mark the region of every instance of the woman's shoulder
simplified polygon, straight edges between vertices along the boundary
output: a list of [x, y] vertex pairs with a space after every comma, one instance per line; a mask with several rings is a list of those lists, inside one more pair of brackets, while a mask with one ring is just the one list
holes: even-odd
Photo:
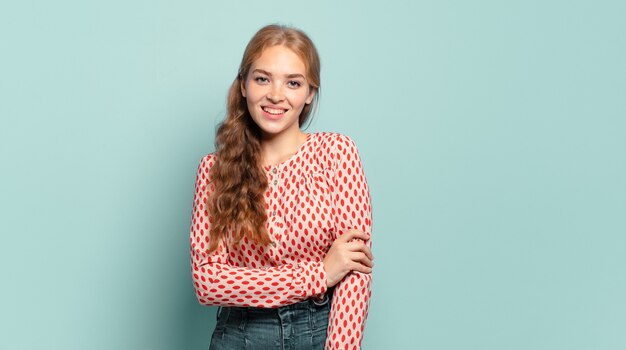
[[198, 165], [197, 174], [203, 178], [209, 180], [212, 176], [212, 175], [210, 171], [213, 166], [216, 162], [216, 157], [215, 153], [210, 153], [201, 157], [201, 158]]
[[334, 169], [338, 166], [338, 162], [346, 158], [351, 158], [353, 154], [358, 153], [355, 143], [352, 138], [344, 134], [337, 132], [332, 132], [324, 131], [322, 132], [314, 133], [316, 141], [309, 151], [316, 153], [313, 159], [317, 160], [319, 166], [323, 168]]
[[355, 146], [354, 140], [349, 136], [342, 133], [336, 132], [323, 131], [314, 134], [318, 138], [320, 146], [329, 150], [335, 150], [338, 148], [342, 148], [346, 146]]
[[200, 160], [200, 166], [208, 167], [210, 168], [214, 163], [215, 165], [216, 158], [216, 154], [213, 152], [203, 156]]
[[318, 132], [317, 136], [319, 140], [318, 148], [322, 153], [327, 154], [332, 154], [332, 158], [341, 157], [347, 153], [353, 154], [358, 152], [357, 146], [353, 138], [349, 136], [342, 133], [334, 132]]

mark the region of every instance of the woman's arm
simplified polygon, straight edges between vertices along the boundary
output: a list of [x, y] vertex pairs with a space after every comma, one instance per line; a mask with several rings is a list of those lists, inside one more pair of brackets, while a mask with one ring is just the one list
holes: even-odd
[[207, 250], [210, 242], [209, 230], [212, 219], [207, 212], [206, 203], [210, 191], [214, 189], [210, 179], [210, 169], [215, 162], [215, 157], [212, 153], [201, 159], [197, 172], [190, 230], [191, 268], [193, 284], [199, 302], [204, 305], [248, 306], [266, 308], [276, 307], [297, 302], [326, 291], [326, 276], [322, 262], [301, 262], [266, 268], [250, 268], [234, 266], [229, 264], [227, 246], [221, 241], [218, 249], [209, 254]]
[[[346, 136], [338, 134], [335, 147], [335, 154], [337, 161], [337, 167], [332, 191], [335, 211], [335, 232], [341, 235], [353, 229], [364, 232], [369, 238], [365, 243], [371, 249], [371, 234], [372, 220], [370, 194], [356, 145], [353, 140]], [[353, 271], [347, 274], [342, 281], [338, 283], [334, 291], [330, 315], [326, 349], [360, 349], [371, 296], [371, 274]]]

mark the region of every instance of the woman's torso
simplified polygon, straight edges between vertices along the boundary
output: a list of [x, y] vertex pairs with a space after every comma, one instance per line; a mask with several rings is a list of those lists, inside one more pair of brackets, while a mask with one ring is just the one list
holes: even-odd
[[229, 248], [229, 263], [236, 266], [258, 268], [274, 266], [302, 261], [322, 261], [327, 251], [336, 237], [332, 192], [335, 160], [331, 157], [335, 133], [323, 132], [307, 134], [307, 139], [293, 156], [278, 164], [264, 167], [269, 182], [264, 196], [267, 217], [266, 226], [273, 244], [264, 247], [246, 238], [237, 245], [233, 245], [228, 234], [226, 238]]

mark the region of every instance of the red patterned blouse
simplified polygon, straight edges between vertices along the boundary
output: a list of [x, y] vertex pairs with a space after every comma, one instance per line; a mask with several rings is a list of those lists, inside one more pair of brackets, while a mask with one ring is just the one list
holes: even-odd
[[[192, 277], [197, 298], [202, 305], [244, 306], [273, 308], [295, 303], [311, 297], [320, 297], [327, 289], [323, 259], [334, 240], [350, 228], [360, 230], [371, 236], [371, 206], [369, 190], [355, 143], [348, 137], [339, 133], [322, 132], [310, 134], [294, 155], [279, 164], [264, 167], [269, 182], [265, 195], [267, 218], [266, 226], [273, 243], [265, 247], [245, 238], [233, 249], [228, 234], [213, 253], [207, 254], [209, 226], [213, 219], [208, 215], [205, 205], [209, 191], [214, 190], [209, 170], [215, 162], [215, 155], [211, 153], [202, 158], [197, 173], [190, 231]], [[352, 271], [335, 287], [330, 314], [326, 349], [360, 349], [371, 292], [371, 275]], [[371, 248], [371, 239], [367, 242]]]

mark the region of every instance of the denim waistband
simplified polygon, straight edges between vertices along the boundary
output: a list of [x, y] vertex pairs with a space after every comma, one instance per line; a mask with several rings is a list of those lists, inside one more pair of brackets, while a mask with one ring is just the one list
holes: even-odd
[[323, 298], [319, 301], [312, 297], [296, 303], [285, 305], [275, 308], [244, 307], [238, 306], [219, 306], [216, 315], [216, 321], [219, 316], [220, 312], [222, 308], [226, 307], [234, 311], [238, 311], [255, 314], [274, 313], [281, 310], [309, 310], [312, 308], [318, 308], [323, 306], [331, 302], [334, 288], [329, 288], [325, 294], [324, 292]]
[[222, 307], [218, 309], [216, 324], [209, 349], [213, 350], [234, 349], [282, 349], [286, 350], [323, 349], [327, 338], [327, 332], [332, 301], [331, 293], [326, 293], [321, 300], [312, 298], [288, 305], [272, 308], [244, 307]]

